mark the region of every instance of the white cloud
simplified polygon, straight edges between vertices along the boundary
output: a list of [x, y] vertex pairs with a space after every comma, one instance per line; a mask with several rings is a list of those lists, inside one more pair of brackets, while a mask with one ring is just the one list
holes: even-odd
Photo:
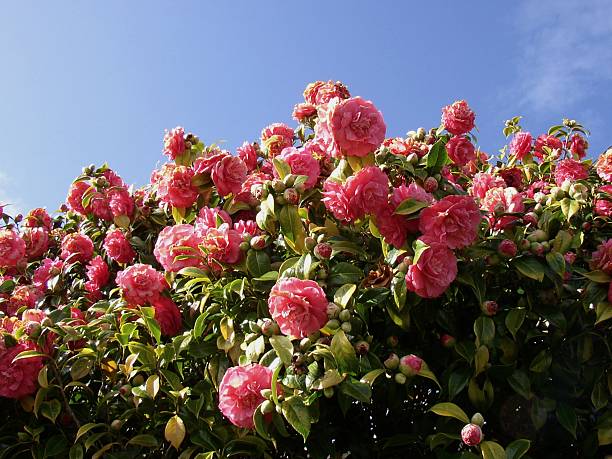
[[25, 207], [23, 202], [18, 198], [14, 197], [11, 192], [13, 184], [13, 182], [11, 178], [1, 171], [0, 172], [0, 205], [4, 205], [4, 211], [8, 214], [13, 216], [24, 212]]
[[535, 0], [523, 2], [517, 18], [517, 31], [519, 32], [520, 58], [517, 62], [518, 76], [516, 88], [522, 104], [541, 110], [565, 111], [604, 91], [612, 81], [612, 0], [592, 0], [583, 2], [574, 0]]

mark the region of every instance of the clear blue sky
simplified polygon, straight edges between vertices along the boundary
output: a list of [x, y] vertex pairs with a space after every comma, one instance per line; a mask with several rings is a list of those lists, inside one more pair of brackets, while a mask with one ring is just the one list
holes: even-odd
[[276, 121], [291, 122], [290, 113], [308, 81], [342, 79], [354, 95], [371, 99], [384, 114], [390, 135], [401, 135], [420, 126], [438, 125], [441, 106], [464, 97], [476, 111], [481, 149], [494, 153], [504, 142], [501, 132], [504, 120], [516, 114], [524, 115], [524, 126], [536, 134], [565, 116], [580, 120], [592, 129], [592, 155], [612, 144], [612, 134], [608, 130], [612, 115], [612, 1], [600, 0], [467, 1], [307, 1], [122, 1], [84, 2], [19, 0], [4, 3], [0, 17], [0, 137], [0, 201], [11, 201], [21, 210], [43, 205], [54, 211], [63, 200], [70, 182], [86, 164], [108, 162], [128, 183], [143, 184], [160, 161], [163, 130], [179, 125], [199, 134], [206, 143], [225, 140], [227, 149], [257, 138], [263, 126]]

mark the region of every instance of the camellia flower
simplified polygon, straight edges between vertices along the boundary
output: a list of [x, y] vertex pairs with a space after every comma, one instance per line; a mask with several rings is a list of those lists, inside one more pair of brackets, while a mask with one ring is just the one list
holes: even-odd
[[29, 227], [42, 227], [49, 231], [53, 230], [53, 224], [52, 220], [45, 208], [35, 208], [30, 211], [24, 220], [24, 226]]
[[607, 239], [601, 243], [593, 253], [589, 265], [592, 270], [600, 270], [612, 275], [612, 239]]
[[63, 261], [59, 259], [55, 259], [45, 258], [41, 263], [39, 267], [34, 271], [32, 278], [33, 284], [39, 288], [46, 290], [47, 288], [47, 282], [53, 277], [60, 274], [63, 268]]
[[367, 155], [377, 149], [385, 139], [386, 127], [382, 115], [371, 102], [358, 97], [354, 97], [346, 100], [334, 99], [329, 105], [329, 129], [336, 145], [342, 155], [362, 157]]
[[575, 133], [571, 138], [570, 147], [570, 151], [579, 159], [583, 159], [586, 155], [586, 151], [588, 147], [588, 143], [582, 135]]
[[479, 445], [482, 441], [484, 436], [481, 428], [479, 425], [470, 423], [465, 425], [461, 431], [461, 436], [463, 443], [469, 446], [474, 446]]
[[108, 266], [100, 256], [97, 257], [93, 258], [87, 266], [86, 273], [88, 280], [85, 284], [85, 289], [90, 293], [89, 300], [96, 301], [101, 298], [100, 289], [109, 282], [110, 274]]
[[79, 262], [86, 263], [93, 257], [94, 249], [93, 243], [89, 237], [80, 233], [72, 233], [65, 236], [62, 241], [60, 257], [65, 261], [71, 263]]
[[475, 147], [467, 137], [463, 136], [454, 136], [447, 142], [446, 147], [449, 158], [458, 166], [463, 166], [476, 159], [476, 154]]
[[425, 239], [424, 242], [430, 247], [421, 254], [416, 264], [409, 265], [406, 277], [407, 289], [424, 298], [435, 298], [443, 294], [457, 276], [457, 260], [454, 254], [446, 245], [436, 241], [429, 241]]
[[247, 171], [250, 172], [254, 171], [257, 167], [258, 155], [258, 144], [254, 143], [244, 142], [241, 147], [237, 147], [237, 154], [239, 158], [243, 161], [247, 168]]
[[[198, 235], [194, 226], [187, 224], [180, 224], [166, 227], [161, 231], [157, 239], [154, 250], [154, 255], [166, 271], [171, 272], [177, 272], [186, 267], [202, 267], [204, 263], [198, 245], [202, 242], [202, 238]], [[176, 260], [180, 256], [185, 256], [189, 258]]]
[[281, 278], [271, 290], [268, 303], [271, 316], [278, 324], [282, 333], [286, 335], [304, 338], [323, 327], [327, 321], [327, 309], [328, 301], [322, 288], [315, 281], [293, 278]]
[[[303, 175], [308, 178], [304, 184], [305, 189], [310, 189], [317, 183], [320, 173], [320, 167], [319, 163], [312, 155], [312, 154], [308, 148], [297, 149], [293, 147], [289, 147], [284, 149], [278, 157], [284, 161], [289, 165], [292, 174], [297, 175]], [[279, 177], [275, 168], [274, 173], [275, 177]]]
[[343, 184], [332, 179], [325, 180], [322, 196], [323, 195], [322, 201], [328, 210], [333, 214], [336, 219], [346, 222], [351, 222], [357, 218], [349, 202], [349, 197]]
[[388, 203], [389, 185], [387, 176], [381, 169], [375, 166], [369, 166], [362, 169], [348, 179], [344, 187], [348, 198], [348, 204], [352, 212], [358, 218], [369, 213], [375, 213]]
[[49, 248], [49, 237], [48, 230], [44, 227], [25, 227], [22, 232], [22, 237], [26, 244], [26, 254], [29, 261], [33, 260], [42, 256]]
[[14, 267], [23, 259], [26, 253], [26, 243], [16, 231], [9, 229], [0, 229], [0, 267]]
[[253, 417], [254, 413], [257, 408], [265, 399], [261, 393], [262, 390], [271, 388], [272, 370], [259, 364], [254, 363], [249, 365], [233, 367], [228, 368], [219, 386], [219, 408], [223, 415], [227, 418], [237, 427], [254, 429]]
[[542, 134], [536, 138], [534, 155], [541, 160], [544, 156], [544, 146], [554, 151], [556, 150], [558, 152], [553, 157], [558, 157], [563, 146], [561, 140], [551, 135], [546, 134]]
[[171, 337], [178, 334], [182, 327], [182, 318], [181, 313], [178, 307], [171, 299], [161, 295], [159, 297], [151, 301], [150, 303], [153, 308], [155, 313], [154, 318], [159, 323], [161, 332], [162, 335]]
[[421, 212], [419, 229], [429, 240], [433, 240], [445, 244], [451, 249], [457, 249], [465, 247], [469, 245], [476, 239], [481, 218], [479, 209], [473, 197], [456, 195], [452, 195], [445, 197], [431, 206], [426, 208]]
[[581, 162], [570, 159], [564, 159], [557, 163], [554, 173], [555, 181], [558, 186], [562, 185], [564, 181], [568, 180], [571, 182], [588, 178], [588, 172], [586, 166]]
[[481, 208], [490, 212], [489, 220], [494, 224], [496, 229], [504, 229], [520, 218], [516, 216], [506, 215], [497, 218], [494, 213], [520, 213], [524, 211], [523, 197], [515, 188], [509, 187], [508, 188], [496, 187], [488, 190], [485, 196], [481, 201]]
[[261, 137], [261, 142], [268, 152], [268, 157], [272, 158], [278, 155], [283, 149], [293, 145], [294, 133], [293, 129], [282, 123], [273, 123], [262, 130]]
[[531, 150], [533, 140], [532, 135], [528, 132], [521, 131], [515, 134], [509, 145], [509, 154], [514, 157], [518, 160], [522, 160]]
[[243, 258], [243, 253], [240, 249], [240, 245], [243, 240], [242, 236], [228, 224], [224, 223], [218, 228], [209, 228], [203, 233], [203, 237], [201, 244], [206, 254], [209, 267], [217, 271], [222, 267], [219, 263], [227, 264], [231, 265], [239, 262]]
[[597, 189], [597, 192], [604, 193], [608, 195], [608, 197], [598, 197], [594, 202], [594, 212], [598, 215], [608, 217], [612, 217], [612, 185], [603, 185]]
[[168, 286], [163, 274], [157, 271], [149, 265], [143, 264], [135, 264], [117, 273], [116, 280], [117, 285], [122, 289], [123, 295], [128, 303], [134, 305], [143, 305], [149, 302], [155, 301], [159, 296]]
[[183, 208], [189, 208], [197, 199], [199, 194], [197, 189], [192, 183], [192, 179], [194, 175], [194, 171], [189, 167], [171, 164], [167, 164], [162, 167], [161, 175], [157, 184], [157, 195], [161, 201], [174, 207]]
[[376, 212], [375, 217], [376, 226], [386, 242], [398, 248], [402, 247], [405, 243], [407, 234], [410, 230], [410, 228], [407, 220], [404, 216], [395, 214], [394, 209], [391, 205], [387, 204]]
[[242, 183], [246, 180], [247, 174], [247, 167], [243, 161], [243, 160], [236, 156], [226, 156], [219, 161], [212, 170], [211, 177], [217, 189], [218, 194], [221, 196], [225, 196], [238, 193], [241, 189]]
[[313, 105], [321, 105], [326, 104], [335, 98], [342, 99], [349, 99], [350, 94], [346, 86], [342, 83], [338, 81], [334, 82], [330, 80], [329, 82], [318, 81], [309, 84], [305, 90], [303, 95], [306, 102]]
[[483, 199], [489, 189], [498, 187], [505, 188], [506, 184], [502, 177], [496, 177], [492, 175], [487, 173], [480, 172], [475, 174], [472, 181], [472, 186], [468, 190], [469, 194], [478, 198]]
[[22, 352], [33, 350], [38, 350], [34, 344], [27, 341], [22, 341], [11, 347], [6, 346], [4, 342], [0, 346], [0, 374], [2, 377], [2, 384], [0, 384], [0, 397], [4, 397], [14, 399], [20, 399], [35, 392], [38, 388], [37, 377], [43, 365], [42, 357], [32, 357], [15, 361], [14, 358]]
[[404, 356], [400, 359], [399, 368], [402, 373], [406, 376], [413, 376], [417, 374], [422, 370], [423, 360], [419, 357], [413, 354]]
[[608, 182], [612, 182], [612, 147], [600, 156], [596, 164], [597, 173], [601, 179]]
[[109, 231], [106, 236], [103, 245], [104, 249], [109, 258], [119, 263], [128, 264], [134, 261], [136, 253], [127, 239], [124, 233], [118, 229]]
[[184, 128], [179, 126], [169, 131], [165, 131], [163, 142], [164, 143], [163, 154], [167, 156], [172, 160], [175, 160], [178, 156], [183, 154], [185, 150]]
[[454, 135], [462, 135], [467, 133], [474, 128], [475, 116], [474, 112], [470, 108], [465, 100], [459, 100], [461, 101], [456, 101], [452, 104], [443, 108], [441, 121], [447, 131]]

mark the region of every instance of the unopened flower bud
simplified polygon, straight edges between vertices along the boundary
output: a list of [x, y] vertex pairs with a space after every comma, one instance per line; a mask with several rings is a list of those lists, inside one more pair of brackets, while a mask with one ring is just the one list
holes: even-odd
[[417, 164], [419, 160], [419, 156], [415, 153], [410, 153], [406, 158], [409, 163], [413, 165]]
[[294, 205], [298, 203], [300, 198], [299, 194], [296, 190], [295, 188], [288, 188], [284, 191], [283, 195], [288, 204]]
[[325, 397], [329, 399], [329, 398], [333, 397], [334, 393], [334, 388], [332, 387], [325, 387], [323, 391]]
[[400, 360], [397, 354], [393, 353], [391, 353], [384, 362], [385, 369], [386, 368], [392, 370], [398, 368]]
[[336, 319], [332, 319], [327, 322], [325, 327], [329, 329], [334, 330], [338, 329], [340, 326], [340, 322]]
[[482, 430], [480, 426], [476, 424], [466, 424], [461, 431], [461, 436], [462, 440], [466, 445], [471, 446], [475, 446], [480, 444], [483, 439], [483, 435]]
[[269, 400], [265, 400], [261, 405], [260, 409], [262, 414], [268, 414], [273, 412], [275, 408], [275, 406], [273, 402]]
[[447, 334], [443, 334], [440, 338], [441, 343], [443, 347], [447, 348], [451, 348], [455, 346], [456, 343], [456, 339], [451, 335]]
[[305, 245], [308, 250], [313, 250], [314, 248], [317, 244], [316, 239], [310, 236], [309, 236], [304, 239], [304, 241]]
[[360, 341], [359, 341], [354, 345], [357, 355], [362, 355], [360, 356], [366, 355], [369, 351], [370, 346], [369, 345], [366, 341], [362, 340]]
[[286, 187], [282, 180], [274, 180], [272, 183], [272, 188], [277, 192], [282, 192], [284, 191]]
[[405, 375], [401, 373], [396, 373], [394, 377], [395, 382], [402, 385], [406, 383], [407, 381], [407, 379]]
[[259, 236], [254, 236], [250, 241], [250, 246], [255, 250], [262, 250], [266, 245], [266, 237], [262, 235], [257, 235]]
[[418, 374], [421, 370], [423, 364], [423, 360], [419, 357], [413, 354], [411, 354], [401, 358], [399, 368], [401, 373], [405, 375], [410, 377]]
[[500, 242], [498, 248], [498, 252], [503, 256], [509, 258], [514, 257], [517, 253], [517, 247], [513, 240], [505, 239]]
[[472, 424], [475, 424], [481, 427], [484, 425], [484, 419], [481, 413], [477, 412], [472, 416], [471, 421]]
[[346, 333], [350, 333], [352, 330], [352, 324], [349, 322], [343, 322], [341, 325], [341, 329]]
[[115, 431], [119, 431], [122, 427], [123, 425], [123, 421], [119, 419], [114, 419], [111, 423], [111, 429]]
[[398, 346], [399, 342], [399, 338], [395, 335], [390, 335], [387, 339], [386, 341], [388, 346], [392, 348], [394, 348]]
[[270, 319], [264, 319], [264, 320], [261, 326], [261, 332], [266, 336], [272, 336], [277, 334], [280, 333], [280, 329], [277, 323], [274, 321]]
[[499, 308], [498, 304], [495, 301], [489, 300], [482, 302], [481, 308], [482, 312], [486, 315], [489, 316], [493, 316], [498, 313]]
[[262, 389], [260, 392], [263, 397], [268, 400], [272, 398], [272, 390], [270, 389]]
[[332, 254], [332, 248], [330, 244], [323, 242], [317, 244], [314, 249], [314, 253], [316, 257], [322, 260], [326, 260], [330, 258]]
[[251, 246], [249, 242], [244, 241], [242, 242], [241, 242], [239, 246], [240, 250], [244, 252], [245, 251], [249, 250]]
[[539, 217], [538, 216], [535, 212], [528, 212], [530, 213], [526, 213], [523, 217], [523, 223], [526, 225], [532, 225], [533, 227], [537, 227]]
[[333, 319], [338, 318], [339, 314], [341, 310], [340, 306], [332, 302], [329, 302], [327, 306], [327, 314], [328, 318]]
[[427, 177], [425, 181], [424, 182], [424, 186], [423, 186], [426, 192], [430, 193], [435, 192], [438, 188], [438, 181], [433, 177]]
[[343, 322], [349, 321], [351, 318], [351, 313], [349, 310], [345, 309], [339, 312], [339, 320]]

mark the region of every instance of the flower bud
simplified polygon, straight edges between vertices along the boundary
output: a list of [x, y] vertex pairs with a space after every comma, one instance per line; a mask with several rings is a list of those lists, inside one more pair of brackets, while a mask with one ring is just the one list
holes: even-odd
[[123, 421], [119, 419], [114, 419], [111, 423], [111, 429], [115, 431], [119, 431], [122, 427], [123, 425]]
[[565, 262], [569, 265], [571, 265], [575, 262], [576, 258], [576, 254], [573, 252], [566, 252], [564, 255]]
[[401, 373], [405, 375], [410, 377], [414, 376], [420, 372], [423, 364], [423, 360], [419, 357], [413, 354], [411, 354], [401, 358], [399, 368]]
[[398, 346], [399, 342], [399, 338], [395, 335], [392, 335], [388, 337], [386, 341], [388, 346], [392, 348], [394, 348]]
[[503, 256], [509, 258], [516, 256], [517, 252], [517, 247], [513, 240], [505, 239], [500, 242], [498, 248], [498, 252]]
[[254, 236], [250, 241], [250, 246], [255, 250], [262, 250], [266, 245], [266, 237], [262, 235], [257, 235], [259, 236]]
[[349, 310], [345, 309], [341, 311], [340, 310], [339, 317], [338, 315], [340, 321], [345, 322], [350, 320], [351, 318], [351, 313]]
[[481, 304], [481, 309], [484, 314], [488, 316], [493, 316], [498, 313], [499, 308], [498, 304], [495, 301], [489, 300], [486, 301]]
[[329, 329], [334, 330], [338, 329], [340, 326], [340, 322], [336, 319], [332, 319], [327, 322], [325, 327]]
[[413, 165], [417, 164], [419, 160], [419, 156], [415, 153], [410, 153], [406, 158], [409, 163]]
[[423, 188], [424, 188], [426, 192], [430, 193], [435, 192], [438, 188], [438, 181], [433, 177], [427, 177], [425, 181], [424, 180], [424, 184]]
[[307, 337], [304, 337], [300, 342], [299, 346], [301, 351], [304, 352], [308, 350], [311, 346], [312, 345], [312, 341]]
[[250, 191], [254, 198], [258, 200], [263, 200], [261, 199], [265, 198], [267, 193], [264, 192], [265, 189], [261, 183], [259, 183], [251, 186]]
[[296, 175], [292, 174], [287, 174], [283, 180], [283, 183], [288, 187], [293, 187], [294, 184], [297, 177]]
[[547, 240], [548, 240], [548, 233], [543, 230], [539, 229], [537, 229], [528, 235], [527, 238], [530, 242], [541, 242]]
[[392, 370], [396, 369], [399, 365], [400, 360], [397, 354], [393, 353], [391, 353], [384, 362], [385, 369], [386, 368]]
[[132, 381], [135, 386], [139, 386], [143, 384], [145, 380], [144, 381], [144, 376], [141, 374], [137, 374], [133, 379]]
[[124, 384], [126, 385], [122, 385], [119, 389], [119, 393], [123, 396], [127, 396], [132, 393], [131, 392], [132, 386], [128, 384]]
[[275, 406], [273, 402], [269, 400], [266, 400], [261, 404], [260, 409], [262, 414], [267, 414], [271, 413], [275, 410]]
[[342, 322], [341, 327], [342, 330], [346, 333], [350, 333], [352, 330], [352, 324], [349, 322]]
[[317, 243], [314, 237], [309, 236], [304, 239], [304, 241], [305, 245], [308, 250], [313, 250], [315, 247]]
[[283, 195], [288, 204], [294, 205], [298, 203], [300, 198], [299, 194], [296, 190], [295, 188], [288, 188], [284, 191]]
[[282, 180], [274, 180], [272, 183], [272, 188], [277, 192], [282, 192], [284, 191], [286, 187]]
[[472, 416], [471, 421], [472, 424], [475, 424], [481, 427], [484, 425], [484, 419], [482, 415], [482, 414], [477, 412]]
[[526, 213], [523, 217], [523, 223], [526, 225], [532, 225], [533, 227], [537, 227], [538, 221], [538, 215], [534, 212], [528, 212], [530, 213]]
[[332, 254], [332, 248], [330, 244], [323, 242], [317, 244], [314, 249], [314, 253], [317, 258], [322, 260], [326, 260], [330, 258]]
[[272, 336], [280, 333], [280, 329], [277, 323], [274, 321], [270, 319], [264, 319], [264, 320], [261, 326], [261, 332], [266, 336]]
[[475, 446], [480, 444], [483, 439], [483, 435], [482, 430], [480, 426], [475, 424], [466, 424], [461, 431], [461, 436], [463, 443], [469, 446]]
[[537, 242], [532, 242], [531, 245], [531, 251], [534, 255], [538, 256], [542, 256], [544, 253], [544, 248], [541, 243]]
[[244, 241], [239, 244], [239, 249], [244, 252], [245, 252], [250, 249], [251, 246], [249, 242]]
[[25, 325], [24, 330], [27, 335], [32, 338], [37, 338], [40, 334], [41, 330], [41, 326], [40, 323], [32, 321], [28, 321]]
[[327, 314], [328, 318], [333, 319], [338, 318], [339, 314], [341, 310], [340, 306], [332, 302], [329, 302], [327, 306]]
[[395, 382], [402, 385], [406, 383], [407, 379], [405, 375], [401, 373], [396, 373], [394, 377]]
[[333, 397], [334, 393], [334, 388], [332, 387], [325, 387], [323, 391], [325, 397], [328, 398], [328, 399]]
[[447, 348], [451, 348], [455, 346], [456, 343], [456, 339], [451, 335], [447, 334], [443, 334], [440, 338], [441, 343], [443, 347]]
[[526, 239], [522, 239], [520, 242], [520, 247], [522, 251], [529, 251], [531, 248], [531, 243], [530, 241]]
[[363, 340], [360, 340], [354, 345], [357, 355], [362, 355], [360, 356], [366, 355], [369, 351], [370, 346], [369, 343]]

